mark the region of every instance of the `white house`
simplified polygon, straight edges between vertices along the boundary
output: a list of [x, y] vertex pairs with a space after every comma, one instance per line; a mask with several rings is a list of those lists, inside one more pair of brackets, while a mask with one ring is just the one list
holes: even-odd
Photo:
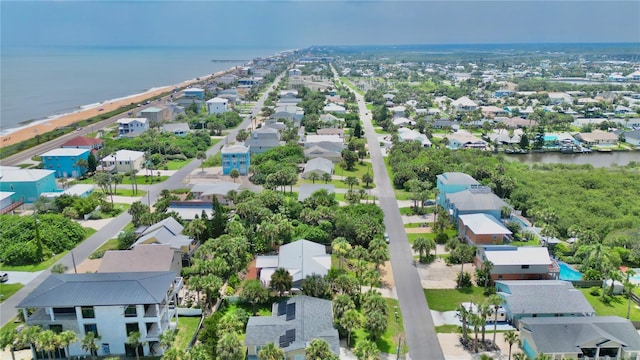
[[331, 103], [323, 107], [323, 111], [327, 113], [333, 113], [344, 114], [346, 111], [345, 107], [335, 104]]
[[[90, 331], [99, 336], [97, 356], [122, 355], [135, 356], [135, 349], [127, 344], [127, 337], [132, 332], [140, 332], [143, 344], [139, 347], [140, 356], [163, 355], [163, 347], [159, 345], [160, 335], [177, 325], [177, 296], [183, 284], [183, 280], [175, 271], [166, 272], [139, 272], [60, 274], [51, 274], [23, 300], [15, 307], [22, 311], [27, 325], [40, 327], [58, 332], [70, 330], [76, 333], [79, 340], [83, 339]], [[81, 340], [69, 345], [69, 354], [63, 354], [67, 349], [60, 349], [59, 357], [78, 356], [87, 356], [87, 352], [81, 348]]]
[[397, 130], [400, 141], [418, 141], [425, 147], [431, 147], [432, 143], [431, 142], [426, 135], [422, 134], [417, 131], [411, 129], [405, 128], [401, 128]]
[[307, 276], [312, 275], [318, 275], [322, 276], [326, 275], [331, 267], [331, 256], [327, 254], [325, 246], [305, 239], [301, 239], [279, 247], [279, 255], [272, 255], [258, 256], [256, 259], [256, 268], [258, 269], [260, 279], [267, 287], [271, 279], [271, 275], [279, 268], [285, 268], [292, 275], [293, 287], [299, 287]]
[[214, 97], [206, 102], [209, 114], [220, 114], [229, 111], [228, 106], [229, 100], [225, 98], [218, 97]]
[[125, 173], [134, 170], [141, 170], [144, 159], [144, 152], [129, 150], [118, 150], [116, 153], [108, 155], [100, 160], [98, 170], [115, 172], [118, 173]]
[[308, 161], [305, 165], [304, 170], [302, 174], [302, 178], [307, 179], [311, 177], [311, 174], [316, 174], [320, 178], [325, 174], [332, 175], [334, 170], [334, 165], [332, 161], [321, 157], [317, 157]]
[[451, 101], [451, 105], [455, 111], [462, 112], [475, 111], [478, 107], [478, 105], [467, 97], [466, 96], [458, 99], [452, 102]]
[[149, 123], [148, 119], [144, 118], [124, 118], [117, 120], [118, 128], [118, 132], [119, 136], [136, 136], [149, 129]]

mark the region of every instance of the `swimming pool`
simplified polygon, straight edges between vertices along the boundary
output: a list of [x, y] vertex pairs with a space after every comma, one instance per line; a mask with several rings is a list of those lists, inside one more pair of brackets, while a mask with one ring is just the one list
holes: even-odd
[[558, 263], [560, 270], [560, 280], [574, 281], [578, 281], [582, 278], [582, 274], [578, 271], [572, 268], [567, 264], [563, 262], [558, 262]]
[[640, 284], [640, 268], [635, 268], [631, 269], [636, 274], [629, 278], [629, 281], [637, 285]]

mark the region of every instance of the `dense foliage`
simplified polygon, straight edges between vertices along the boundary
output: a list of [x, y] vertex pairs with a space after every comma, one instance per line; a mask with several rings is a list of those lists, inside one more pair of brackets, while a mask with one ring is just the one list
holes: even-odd
[[[158, 154], [168, 159], [194, 158], [198, 151], [206, 151], [211, 145], [211, 140], [208, 133], [198, 132], [193, 132], [183, 136], [178, 136], [171, 133], [161, 132], [152, 129], [147, 131], [139, 136], [131, 138], [123, 137], [107, 141], [104, 149], [100, 151], [104, 155], [110, 154], [120, 149], [125, 149], [146, 152], [152, 155]], [[157, 159], [162, 160], [161, 156]]]
[[[27, 216], [7, 215], [2, 215], [2, 226], [0, 230], [0, 258], [6, 265], [19, 265], [37, 263], [52, 256], [71, 249], [85, 238], [86, 234], [84, 229], [78, 224], [58, 214], [44, 214], [37, 217], [38, 230], [36, 234], [36, 218]], [[43, 258], [39, 259], [38, 253], [40, 245]]]

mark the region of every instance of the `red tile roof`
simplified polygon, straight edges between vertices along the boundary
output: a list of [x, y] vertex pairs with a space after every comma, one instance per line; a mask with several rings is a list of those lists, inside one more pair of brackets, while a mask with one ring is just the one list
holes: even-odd
[[92, 146], [96, 144], [99, 144], [104, 143], [104, 139], [92, 138], [91, 138], [79, 136], [68, 141], [61, 145], [62, 147], [67, 146]]

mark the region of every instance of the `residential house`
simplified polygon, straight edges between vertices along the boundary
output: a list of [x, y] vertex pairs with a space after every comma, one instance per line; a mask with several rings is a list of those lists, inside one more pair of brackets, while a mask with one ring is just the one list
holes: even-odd
[[104, 139], [93, 138], [87, 137], [77, 136], [62, 144], [61, 147], [64, 148], [87, 149], [92, 150], [98, 150], [104, 147]]
[[267, 127], [263, 127], [253, 131], [250, 137], [245, 140], [244, 144], [249, 147], [251, 154], [258, 154], [263, 153], [270, 149], [274, 148], [280, 145], [280, 133], [275, 129]]
[[305, 239], [301, 239], [282, 246], [280, 246], [278, 255], [265, 255], [256, 257], [256, 267], [258, 270], [260, 280], [265, 286], [269, 286], [272, 274], [279, 268], [284, 268], [291, 274], [294, 288], [300, 288], [306, 276], [315, 275], [325, 276], [331, 267], [331, 255], [327, 254], [325, 245], [319, 244]]
[[337, 135], [319, 135], [307, 134], [304, 139], [304, 148], [310, 148], [320, 143], [326, 143], [324, 142], [336, 144], [336, 146], [344, 147], [344, 139]]
[[[52, 170], [55, 171], [55, 178], [81, 177], [88, 169], [88, 158], [90, 153], [90, 149], [60, 148], [56, 148], [40, 155], [42, 163], [44, 169]], [[83, 166], [79, 166], [79, 162], [85, 161]]]
[[196, 87], [192, 88], [188, 88], [183, 90], [183, 98], [188, 99], [200, 100], [204, 100], [205, 94], [205, 90], [200, 88], [194, 88]]
[[450, 215], [455, 222], [460, 215], [482, 213], [493, 216], [496, 219], [501, 219], [502, 209], [509, 205], [491, 191], [491, 189], [485, 186], [473, 186], [468, 189], [458, 192], [445, 195], [445, 204], [444, 208], [448, 210]]
[[471, 213], [473, 214], [458, 215], [457, 219], [458, 223], [459, 237], [471, 245], [492, 244], [503, 244], [505, 237], [513, 233], [509, 230], [493, 216], [483, 213]]
[[393, 106], [395, 107], [391, 107], [389, 110], [394, 118], [397, 117], [404, 117], [405, 115], [406, 107], [404, 106]]
[[211, 201], [193, 200], [188, 200], [186, 201], [171, 201], [168, 208], [167, 207], [167, 212], [175, 212], [184, 220], [190, 221], [203, 216], [203, 212], [210, 219], [213, 213]]
[[591, 317], [595, 315], [595, 311], [579, 289], [574, 288], [571, 282], [559, 280], [499, 280], [495, 282], [496, 294], [502, 298], [508, 321], [516, 327], [520, 327], [520, 320], [533, 317], [544, 318], [551, 318], [560, 317], [564, 318], [581, 317]]
[[464, 130], [460, 130], [452, 134], [447, 135], [448, 142], [447, 147], [451, 149], [468, 149], [468, 148], [485, 150], [489, 144], [487, 142]]
[[145, 118], [122, 118], [117, 120], [119, 136], [136, 136], [149, 129], [149, 121]]
[[[139, 349], [140, 356], [162, 355], [164, 350], [160, 343], [160, 337], [167, 331], [173, 331], [177, 322], [177, 296], [184, 282], [177, 272], [129, 272], [66, 274], [51, 274], [15, 307], [22, 311], [27, 326], [39, 326], [43, 329], [58, 332], [69, 330], [75, 332], [78, 339], [84, 338], [88, 332], [92, 332], [99, 337], [97, 355], [102, 356], [125, 355], [129, 357], [135, 356], [135, 349], [127, 343], [127, 337], [132, 332], [140, 332], [142, 344]], [[56, 357], [85, 357], [88, 353], [82, 348], [81, 341], [69, 344], [69, 354], [65, 354], [66, 349], [60, 349]], [[33, 358], [44, 358], [43, 354]]]
[[162, 127], [162, 131], [172, 133], [177, 136], [183, 136], [187, 135], [190, 131], [190, 129], [188, 123], [172, 123], [168, 124], [164, 124]]
[[522, 318], [520, 329], [520, 337], [525, 354], [530, 358], [534, 358], [539, 354], [550, 355], [552, 359], [638, 359], [640, 355], [640, 337], [631, 321], [620, 317], [612, 316], [592, 316], [590, 317], [568, 317]]
[[284, 351], [286, 360], [305, 360], [305, 349], [312, 340], [317, 339], [325, 340], [329, 345], [330, 350], [337, 356], [340, 352], [339, 335], [334, 326], [333, 310], [331, 301], [302, 295], [298, 295], [273, 304], [271, 316], [253, 316], [249, 318], [246, 329], [245, 343], [249, 360], [258, 360], [257, 354], [262, 346], [273, 343]]
[[324, 106], [323, 109], [324, 112], [329, 113], [345, 114], [346, 112], [346, 110], [344, 106], [339, 105], [332, 103], [329, 104]]
[[221, 181], [216, 183], [202, 183], [194, 184], [190, 191], [196, 199], [204, 201], [213, 201], [213, 198], [216, 198], [219, 203], [224, 204], [228, 204], [227, 195], [230, 191], [238, 191], [243, 184], [232, 182], [225, 181]]
[[261, 77], [248, 77], [244, 78], [238, 79], [238, 86], [242, 88], [252, 87], [253, 86], [262, 82], [263, 78]]
[[445, 172], [447, 173], [440, 174], [436, 176], [436, 180], [437, 194], [436, 201], [441, 207], [446, 208], [445, 204], [446, 195], [462, 191], [470, 188], [480, 186], [479, 182], [469, 175], [461, 172]]
[[301, 184], [299, 188], [298, 195], [298, 202], [302, 202], [318, 191], [324, 190], [331, 194], [335, 193], [335, 185], [331, 184], [323, 184], [317, 183], [319, 184]]
[[451, 102], [451, 105], [453, 109], [457, 112], [468, 112], [476, 110], [478, 106], [475, 102], [469, 99], [469, 98], [465, 96]]
[[291, 121], [295, 127], [299, 127], [301, 121], [304, 116], [304, 110], [293, 103], [285, 104], [278, 106], [274, 109], [274, 113], [270, 117], [270, 119], [277, 120], [284, 120]]
[[383, 99], [386, 101], [394, 101], [392, 100], [396, 97], [395, 96], [394, 94], [386, 93], [387, 94], [383, 94]]
[[289, 76], [300, 76], [302, 75], [302, 71], [300, 69], [294, 68], [292, 69], [290, 69], [288, 73], [289, 73]]
[[626, 143], [637, 146], [640, 146], [640, 129], [637, 130], [624, 132], [623, 135]]
[[481, 111], [484, 116], [493, 118], [501, 116], [507, 116], [508, 112], [505, 110], [496, 106], [481, 106]]
[[572, 96], [568, 94], [563, 92], [550, 92], [549, 94], [548, 92], [549, 101], [551, 105], [559, 105], [563, 103], [572, 104], [573, 102]]
[[616, 134], [599, 130], [594, 130], [593, 132], [587, 133], [580, 133], [576, 134], [575, 138], [583, 143], [588, 145], [611, 146], [616, 145], [618, 141], [618, 137]]
[[219, 97], [215, 97], [211, 99], [206, 101], [207, 108], [209, 114], [221, 114], [226, 112], [229, 111], [228, 104], [229, 104], [229, 100], [224, 98]]
[[281, 90], [279, 94], [279, 98], [281, 99], [286, 98], [297, 98], [298, 94], [298, 91], [294, 89], [288, 89], [284, 90]]
[[339, 151], [329, 150], [317, 145], [311, 147], [304, 150], [305, 158], [311, 159], [318, 158], [323, 158], [331, 161], [334, 163], [338, 163], [342, 161], [342, 156]]
[[55, 171], [51, 170], [35, 169], [21, 169], [12, 167], [0, 166], [0, 191], [7, 192], [12, 192], [11, 198], [13, 202], [33, 203], [42, 193], [59, 191], [56, 186]]
[[515, 91], [514, 91], [506, 89], [504, 90], [498, 90], [494, 92], [494, 97], [499, 98], [510, 97], [514, 95], [515, 93]]
[[634, 112], [633, 110], [627, 107], [621, 105], [617, 105], [614, 111], [615, 114], [629, 114]]
[[479, 245], [477, 249], [475, 260], [476, 268], [481, 268], [482, 264], [487, 261], [492, 263], [491, 278], [494, 280], [521, 280], [558, 279], [559, 275], [559, 266], [552, 260], [546, 247], [520, 247], [505, 245]]
[[319, 135], [337, 135], [341, 138], [344, 138], [344, 129], [340, 128], [322, 128], [316, 130], [316, 134]]
[[138, 237], [136, 241], [131, 248], [134, 248], [140, 245], [146, 244], [169, 245], [173, 249], [180, 252], [182, 255], [183, 266], [188, 265], [190, 257], [199, 245], [197, 241], [181, 233], [185, 228], [172, 217], [169, 217], [153, 225], [135, 230]]
[[145, 118], [150, 122], [150, 127], [159, 126], [166, 120], [166, 113], [167, 111], [163, 108], [152, 107], [148, 107], [148, 108], [141, 110], [138, 115], [141, 118]]
[[411, 126], [414, 124], [413, 120], [410, 119], [405, 117], [394, 117], [392, 121], [393, 125], [397, 126], [401, 128], [404, 127]]
[[343, 126], [344, 120], [345, 119], [339, 118], [337, 117], [332, 114], [321, 114], [319, 118], [319, 121], [322, 127]]
[[304, 170], [301, 176], [305, 179], [309, 179], [311, 176], [311, 174], [316, 174], [320, 179], [325, 174], [333, 175], [334, 165], [332, 161], [321, 157], [317, 157], [308, 161], [305, 165]]
[[503, 122], [507, 128], [515, 128], [534, 127], [538, 125], [537, 121], [529, 119], [525, 119], [518, 117], [513, 117], [511, 118], [505, 119]]
[[417, 131], [411, 129], [405, 128], [398, 128], [398, 137], [401, 142], [410, 141], [408, 142], [419, 141], [423, 147], [431, 147], [432, 143], [431, 142], [426, 135], [422, 134]]
[[168, 271], [180, 272], [182, 268], [182, 260], [181, 252], [167, 245], [145, 244], [141, 244], [130, 250], [114, 250], [106, 251], [102, 257], [97, 273], [131, 272]]
[[12, 192], [0, 191], [0, 215], [3, 215], [11, 212], [24, 203], [20, 202], [19, 202], [12, 200], [12, 196], [16, 193]]
[[237, 169], [240, 175], [247, 175], [250, 167], [250, 147], [242, 144], [235, 144], [233, 145], [224, 145], [221, 150], [223, 173], [225, 175], [229, 175], [233, 169]]
[[100, 165], [98, 170], [122, 173], [130, 172], [133, 170], [141, 170], [144, 160], [144, 152], [129, 150], [118, 150], [116, 153], [108, 155], [100, 160]]

